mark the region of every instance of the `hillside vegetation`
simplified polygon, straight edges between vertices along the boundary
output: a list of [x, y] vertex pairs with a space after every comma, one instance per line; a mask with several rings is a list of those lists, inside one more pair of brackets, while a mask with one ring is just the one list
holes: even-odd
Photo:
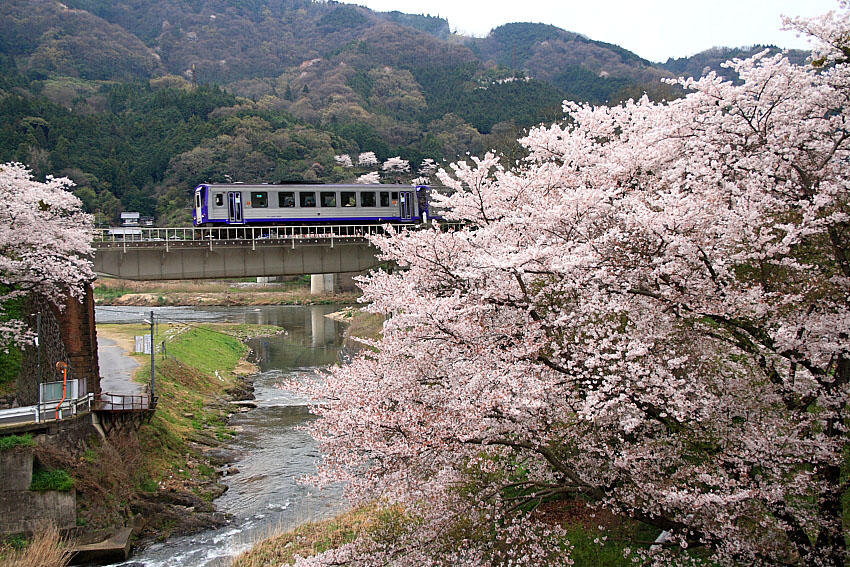
[[401, 155], [415, 167], [425, 158], [444, 162], [494, 149], [512, 160], [523, 157], [515, 141], [529, 126], [563, 119], [561, 104], [565, 99], [605, 104], [649, 94], [653, 99], [670, 99], [681, 94], [659, 79], [706, 66], [678, 60], [657, 66], [620, 47], [544, 24], [514, 23], [495, 28], [485, 39], [452, 35], [447, 19], [396, 12], [379, 13], [354, 5], [306, 0], [172, 0], [109, 2], [105, 0], [9, 0], [0, 4], [0, 162], [24, 162], [38, 176], [70, 176], [86, 209], [104, 223], [115, 223], [123, 210], [138, 211], [163, 225], [187, 223], [190, 188], [202, 181], [286, 182], [290, 181], [335, 182], [353, 179], [364, 171], [348, 170], [335, 163], [334, 155], [374, 152], [379, 160]]

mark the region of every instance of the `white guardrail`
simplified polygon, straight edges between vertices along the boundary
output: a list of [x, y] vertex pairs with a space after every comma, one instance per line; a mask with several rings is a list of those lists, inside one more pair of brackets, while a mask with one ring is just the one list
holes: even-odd
[[386, 226], [392, 226], [396, 231], [411, 225], [398, 224], [384, 225], [363, 225], [305, 225], [259, 226], [187, 227], [159, 228], [121, 227], [95, 230], [92, 244], [96, 248], [132, 248], [149, 247], [164, 248], [167, 252], [171, 246], [180, 247], [196, 245], [208, 245], [212, 249], [216, 243], [223, 244], [236, 241], [244, 243], [251, 242], [252, 248], [259, 244], [272, 243], [269, 241], [290, 241], [293, 249], [297, 242], [314, 243], [322, 240], [333, 246], [335, 240], [362, 240], [374, 235], [386, 233]]
[[249, 240], [307, 238], [361, 238], [384, 233], [387, 225], [397, 230], [411, 226], [402, 224], [379, 225], [371, 224], [355, 225], [347, 224], [345, 225], [294, 225], [272, 226], [240, 226], [236, 225], [209, 227], [183, 227], [161, 228], [123, 227], [95, 229], [93, 242], [192, 242], [214, 240]]
[[42, 383], [39, 387], [41, 404], [0, 410], [0, 426], [30, 423], [41, 423], [45, 421], [51, 421], [71, 417], [79, 413], [90, 411], [94, 397], [94, 394], [78, 394], [86, 389], [85, 380], [68, 380], [65, 390], [66, 399], [62, 400], [63, 382]]
[[[201, 227], [148, 228], [136, 227], [119, 227], [95, 230], [92, 244], [96, 247], [163, 247], [167, 250], [172, 245], [189, 245], [223, 243], [230, 241], [261, 243], [272, 241], [291, 241], [293, 246], [298, 242], [314, 242], [318, 240], [326, 240], [332, 245], [335, 240], [362, 240], [375, 235], [384, 234], [388, 226], [397, 231], [412, 228], [410, 224], [346, 224], [340, 225], [225, 226]], [[440, 224], [443, 230], [451, 230], [462, 225], [452, 224]]]

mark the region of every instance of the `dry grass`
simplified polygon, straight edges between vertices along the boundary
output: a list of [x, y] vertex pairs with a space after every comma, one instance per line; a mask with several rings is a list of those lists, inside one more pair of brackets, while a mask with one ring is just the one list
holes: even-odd
[[[116, 290], [126, 293], [204, 293], [227, 292], [234, 286], [234, 282], [222, 281], [214, 281], [170, 280], [150, 282], [105, 278], [97, 279], [95, 286]], [[267, 286], [256, 286], [260, 289], [265, 289]], [[274, 289], [270, 285], [268, 289]], [[275, 290], [280, 288], [276, 285]]]
[[31, 541], [22, 549], [16, 549], [10, 545], [0, 546], [0, 564], [9, 567], [66, 567], [70, 560], [71, 555], [67, 540], [61, 536], [60, 532], [55, 526], [49, 525], [38, 530], [34, 535]]
[[116, 525], [123, 525], [132, 515], [129, 505], [135, 495], [143, 470], [142, 456], [137, 437], [134, 433], [114, 431], [107, 443], [94, 438], [87, 440], [85, 447], [75, 451], [64, 451], [46, 446], [39, 446], [35, 451], [36, 458], [41, 465], [49, 469], [62, 469], [69, 472], [74, 480], [78, 505], [77, 516], [79, 521], [83, 522], [88, 530], [106, 529]]
[[323, 521], [303, 524], [291, 531], [270, 537], [258, 543], [250, 550], [242, 553], [232, 562], [232, 567], [279, 567], [293, 564], [295, 556], [308, 557], [353, 541], [360, 532], [374, 523], [374, 508], [360, 508]]
[[163, 306], [244, 305], [278, 305], [332, 303], [352, 303], [359, 296], [359, 292], [351, 292], [322, 296], [311, 296], [309, 284], [304, 281], [295, 280], [287, 282], [260, 284], [249, 282], [222, 281], [134, 281], [105, 278], [95, 281], [95, 301], [99, 305]]
[[350, 320], [350, 325], [346, 332], [346, 338], [352, 337], [363, 338], [378, 340], [381, 338], [383, 329], [384, 317], [381, 315], [369, 313], [358, 309]]

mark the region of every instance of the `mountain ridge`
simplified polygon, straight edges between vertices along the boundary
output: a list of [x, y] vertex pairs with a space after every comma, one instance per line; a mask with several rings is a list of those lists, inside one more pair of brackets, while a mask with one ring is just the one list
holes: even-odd
[[187, 222], [188, 188], [202, 181], [276, 182], [297, 180], [334, 182], [354, 179], [363, 169], [345, 169], [334, 156], [373, 151], [381, 161], [397, 155], [412, 162], [414, 177], [423, 159], [444, 163], [493, 149], [511, 163], [525, 156], [516, 141], [533, 125], [562, 121], [564, 99], [610, 105], [646, 94], [655, 101], [680, 97], [683, 90], [659, 80], [681, 72], [698, 73], [718, 68], [722, 58], [747, 55], [752, 50], [726, 49], [656, 65], [623, 48], [549, 25], [519, 22], [499, 26], [482, 39], [455, 35], [443, 17], [377, 11], [332, 1], [287, 0], [7, 0], [0, 5], [0, 163], [19, 160], [39, 175], [70, 175], [87, 210], [116, 221], [120, 210], [136, 210], [174, 225]]

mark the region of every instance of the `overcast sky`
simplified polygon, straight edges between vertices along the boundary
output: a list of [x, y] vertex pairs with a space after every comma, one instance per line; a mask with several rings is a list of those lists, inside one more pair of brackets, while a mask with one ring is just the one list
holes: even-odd
[[663, 62], [669, 57], [681, 57], [691, 55], [714, 46], [734, 47], [757, 44], [773, 44], [781, 47], [808, 49], [809, 43], [792, 32], [782, 32], [780, 15], [797, 16], [814, 16], [837, 8], [837, 0], [646, 0], [345, 0], [378, 11], [398, 10], [405, 13], [438, 15], [447, 19], [453, 31], [484, 38], [492, 28], [506, 23], [519, 22], [536, 22], [549, 24], [626, 48], [651, 61]]

